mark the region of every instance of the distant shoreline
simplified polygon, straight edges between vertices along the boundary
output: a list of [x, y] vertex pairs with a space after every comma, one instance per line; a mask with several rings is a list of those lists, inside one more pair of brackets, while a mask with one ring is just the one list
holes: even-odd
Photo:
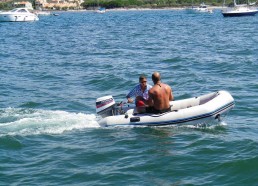
[[[153, 11], [158, 10], [156, 11], [161, 10], [184, 10], [192, 8], [190, 6], [188, 7], [172, 7], [156, 8], [118, 8], [106, 9], [107, 12], [116, 11], [146, 11], [155, 10]], [[67, 11], [71, 12], [75, 12], [79, 11], [77, 12], [85, 11], [92, 12], [96, 10], [92, 10], [82, 9], [80, 10], [67, 10]], [[213, 10], [216, 9], [223, 9], [223, 7], [221, 6], [209, 6], [208, 8]], [[54, 11], [58, 11], [60, 10], [56, 10]], [[63, 11], [65, 10], [61, 10], [59, 11]]]
[[[147, 10], [182, 10], [189, 9], [192, 7], [190, 6], [188, 7], [172, 7], [156, 8], [120, 8], [108, 9], [105, 10], [109, 11], [124, 11], [129, 10], [127, 11], [133, 10], [131, 11], [136, 10], [144, 10], [142, 11]], [[209, 6], [208, 9], [221, 9], [224, 7], [220, 6]]]

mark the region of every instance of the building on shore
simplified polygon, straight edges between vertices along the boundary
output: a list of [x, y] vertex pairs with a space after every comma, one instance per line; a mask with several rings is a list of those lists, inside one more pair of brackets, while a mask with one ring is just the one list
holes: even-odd
[[[78, 9], [82, 9], [81, 4], [85, 1], [83, 0], [35, 0], [35, 6], [34, 8], [40, 10], [55, 9], [59, 10]], [[32, 3], [28, 1], [14, 2], [11, 1], [13, 0], [0, 0], [0, 4], [1, 2], [10, 3], [13, 7], [18, 8], [27, 8], [31, 10], [33, 10], [33, 7]]]
[[81, 3], [85, 1], [82, 0], [37, 0], [35, 1], [36, 9], [60, 9], [58, 10], [66, 9], [64, 10], [71, 9], [81, 9]]
[[13, 2], [13, 6], [17, 8], [26, 8], [30, 10], [33, 10], [33, 7], [31, 2], [25, 1], [21, 1], [23, 2]]

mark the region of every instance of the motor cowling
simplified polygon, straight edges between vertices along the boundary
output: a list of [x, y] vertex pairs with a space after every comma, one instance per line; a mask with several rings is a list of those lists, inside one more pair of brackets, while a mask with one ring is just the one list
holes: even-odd
[[115, 105], [115, 101], [111, 95], [102, 97], [96, 99], [96, 112], [99, 116], [100, 114], [103, 118], [105, 117], [114, 115], [113, 110], [113, 106]]

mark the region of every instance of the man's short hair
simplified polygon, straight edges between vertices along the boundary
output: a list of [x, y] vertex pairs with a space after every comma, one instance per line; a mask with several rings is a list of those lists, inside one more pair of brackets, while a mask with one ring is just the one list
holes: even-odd
[[144, 79], [146, 79], [146, 76], [145, 75], [141, 75], [139, 78], [139, 82], [143, 80]]

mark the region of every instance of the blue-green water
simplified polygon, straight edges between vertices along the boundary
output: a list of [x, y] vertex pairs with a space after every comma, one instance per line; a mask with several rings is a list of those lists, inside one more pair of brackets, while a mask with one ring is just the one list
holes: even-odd
[[[154, 11], [122, 11], [97, 14], [90, 12], [64, 12], [57, 16], [40, 17], [40, 21], [32, 23], [0, 23], [0, 185], [160, 185], [164, 186], [173, 185], [257, 185], [258, 181], [257, 171], [258, 161], [258, 125], [257, 121], [258, 105], [258, 52], [258, 17], [223, 18], [219, 11], [209, 14], [197, 14], [183, 10], [179, 11], [166, 10]], [[125, 95], [138, 81], [138, 76], [144, 72], [149, 77], [155, 71], [162, 73], [162, 80], [173, 88], [175, 99], [187, 98], [219, 90], [227, 90], [234, 96], [236, 105], [221, 126], [205, 129], [181, 127], [144, 127], [102, 128], [98, 125], [95, 113], [95, 98], [112, 94], [117, 101], [123, 100]]]

